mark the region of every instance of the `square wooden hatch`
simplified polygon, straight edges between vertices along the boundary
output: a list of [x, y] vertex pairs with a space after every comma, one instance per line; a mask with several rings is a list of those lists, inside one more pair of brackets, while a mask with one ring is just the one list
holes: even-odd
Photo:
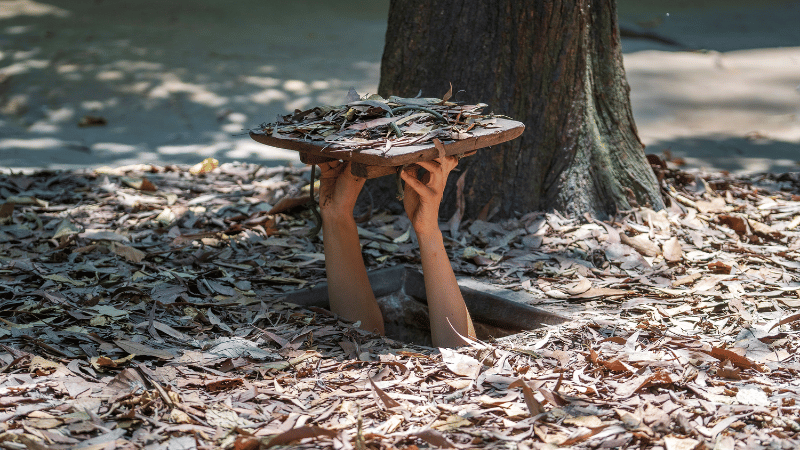
[[[527, 293], [513, 292], [470, 278], [461, 277], [458, 281], [461, 292], [474, 323], [477, 337], [482, 340], [502, 337], [547, 325], [554, 325], [569, 321], [567, 317], [525, 304], [525, 298], [535, 298]], [[368, 272], [370, 282], [384, 317], [386, 335], [396, 340], [421, 345], [431, 346], [430, 329], [423, 275], [416, 269], [404, 266], [397, 266]], [[323, 283], [310, 289], [303, 289], [288, 293], [285, 300], [290, 303], [306, 306], [329, 308], [327, 284]]]

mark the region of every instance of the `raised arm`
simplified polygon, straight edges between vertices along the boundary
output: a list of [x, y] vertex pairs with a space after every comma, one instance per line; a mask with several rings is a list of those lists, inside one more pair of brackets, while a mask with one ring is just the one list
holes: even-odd
[[365, 178], [360, 178], [351, 174], [349, 163], [333, 162], [320, 164], [322, 172], [320, 183], [320, 209], [323, 222], [323, 236], [329, 299], [331, 311], [348, 320], [361, 322], [360, 328], [384, 334], [383, 318], [370, 285], [362, 256], [353, 210], [359, 193], [365, 182]]
[[428, 172], [418, 179], [415, 170], [405, 170], [400, 174], [409, 189], [405, 192], [404, 206], [415, 230], [419, 242], [422, 265], [428, 302], [433, 344], [439, 347], [457, 347], [465, 344], [454, 330], [462, 335], [471, 337], [475, 335], [472, 321], [466, 307], [444, 246], [443, 237], [438, 224], [438, 213], [448, 175], [459, 162], [453, 157], [443, 157], [435, 160], [417, 163]]

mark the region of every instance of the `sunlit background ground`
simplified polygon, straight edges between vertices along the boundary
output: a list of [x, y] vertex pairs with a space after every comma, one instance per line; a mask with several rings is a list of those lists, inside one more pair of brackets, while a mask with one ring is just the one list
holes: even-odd
[[[232, 4], [209, 0], [166, 2], [154, 0], [35, 1], [0, 0], [0, 170], [113, 166], [138, 163], [193, 164], [211, 155], [223, 162], [236, 160], [272, 165], [297, 163], [297, 154], [256, 144], [247, 137], [246, 130], [294, 109], [321, 104], [340, 104], [351, 85], [360, 93], [376, 92], [389, 1], [366, 0], [346, 2], [241, 0]], [[630, 30], [654, 33], [678, 41], [684, 48], [639, 39], [624, 39], [625, 62], [639, 133], [649, 153], [669, 152], [673, 158], [683, 158], [690, 167], [710, 167], [734, 171], [797, 171], [800, 151], [800, 3], [780, 1], [755, 2], [723, 1], [664, 2], [627, 0], [620, 1], [620, 22]]]

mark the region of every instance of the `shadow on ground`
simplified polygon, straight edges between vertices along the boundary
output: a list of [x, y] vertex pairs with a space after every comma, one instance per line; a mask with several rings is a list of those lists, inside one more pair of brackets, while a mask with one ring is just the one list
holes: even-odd
[[752, 139], [723, 136], [697, 136], [658, 141], [646, 147], [646, 153], [665, 154], [670, 155], [673, 160], [682, 159], [686, 165], [702, 168], [723, 170], [735, 174], [768, 172], [773, 173], [795, 172], [800, 171], [800, 144], [796, 143], [759, 138], [755, 135]]

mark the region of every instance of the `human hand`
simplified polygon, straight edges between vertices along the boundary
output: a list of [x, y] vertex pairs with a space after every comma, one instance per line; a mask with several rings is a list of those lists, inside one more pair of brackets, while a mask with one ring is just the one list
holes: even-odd
[[458, 158], [450, 156], [445, 156], [431, 161], [425, 161], [416, 163], [427, 171], [422, 177], [418, 179], [416, 168], [407, 168], [401, 172], [401, 177], [406, 183], [407, 189], [404, 196], [404, 207], [417, 235], [439, 232], [438, 220], [439, 206], [441, 202], [449, 173], [458, 163]]
[[320, 211], [323, 216], [343, 218], [347, 217], [352, 218], [353, 211], [359, 194], [366, 180], [356, 176], [351, 173], [349, 162], [332, 161], [319, 164], [321, 169], [320, 186]]

